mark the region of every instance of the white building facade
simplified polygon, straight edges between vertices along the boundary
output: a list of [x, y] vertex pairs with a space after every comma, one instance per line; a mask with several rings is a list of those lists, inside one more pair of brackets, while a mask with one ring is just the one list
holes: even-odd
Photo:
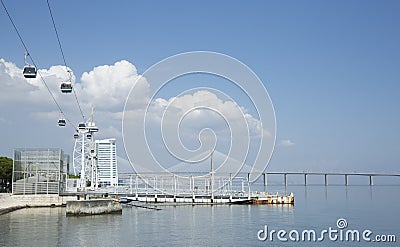
[[103, 140], [96, 140], [95, 142], [96, 162], [98, 178], [98, 182], [100, 186], [117, 186], [118, 182], [117, 158], [116, 155], [116, 139], [107, 139]]

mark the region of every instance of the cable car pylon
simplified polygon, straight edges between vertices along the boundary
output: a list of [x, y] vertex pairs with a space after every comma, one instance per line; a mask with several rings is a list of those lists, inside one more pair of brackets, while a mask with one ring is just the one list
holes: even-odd
[[86, 122], [82, 122], [78, 124], [77, 132], [74, 135], [75, 140], [73, 156], [73, 167], [74, 175], [80, 176], [78, 187], [82, 190], [84, 190], [90, 185], [91, 189], [94, 189], [98, 187], [98, 172], [96, 162], [97, 158], [95, 148], [94, 133], [98, 132], [98, 128], [93, 121], [93, 107], [92, 110], [92, 115], [90, 119]]

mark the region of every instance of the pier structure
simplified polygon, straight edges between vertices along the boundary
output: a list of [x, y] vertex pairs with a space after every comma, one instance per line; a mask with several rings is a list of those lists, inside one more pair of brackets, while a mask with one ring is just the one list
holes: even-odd
[[287, 195], [284, 193], [270, 193], [262, 191], [252, 191], [249, 180], [249, 174], [242, 174], [245, 176], [234, 176], [234, 174], [229, 174], [226, 176], [222, 176], [211, 173], [205, 174], [194, 174], [150, 173], [144, 174], [120, 174], [120, 182], [114, 193], [118, 193], [121, 199], [129, 201], [134, 201], [150, 203], [179, 203], [202, 204], [223, 204], [227, 203], [248, 204], [294, 204], [294, 194]]
[[156, 192], [161, 193], [175, 195], [184, 195], [182, 194], [199, 195], [218, 196], [224, 194], [230, 194], [231, 192], [243, 194], [249, 192], [249, 184], [246, 176], [235, 176], [231, 175], [227, 177], [214, 175], [213, 173], [209, 174], [191, 173], [193, 174], [153, 173], [138, 174], [134, 173], [120, 173], [120, 180], [117, 191], [121, 193], [135, 195], [146, 193], [151, 194]]

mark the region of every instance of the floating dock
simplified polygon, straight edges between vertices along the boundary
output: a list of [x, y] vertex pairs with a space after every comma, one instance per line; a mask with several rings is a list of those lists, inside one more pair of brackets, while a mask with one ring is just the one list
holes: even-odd
[[289, 195], [270, 194], [264, 193], [255, 193], [250, 195], [216, 195], [212, 196], [208, 195], [183, 195], [155, 194], [139, 194], [131, 196], [124, 196], [120, 197], [120, 202], [124, 203], [128, 203], [134, 201], [142, 202], [147, 203], [174, 203], [197, 204], [290, 204], [294, 205], [294, 197], [293, 192]]

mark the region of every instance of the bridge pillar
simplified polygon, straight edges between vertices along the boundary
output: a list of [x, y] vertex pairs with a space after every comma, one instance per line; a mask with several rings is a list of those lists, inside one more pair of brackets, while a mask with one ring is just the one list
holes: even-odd
[[324, 174], [324, 178], [325, 186], [329, 185], [328, 184], [328, 179], [327, 174]]
[[305, 173], [304, 176], [304, 183], [306, 187], [307, 184], [307, 173]]
[[345, 185], [348, 186], [348, 174], [345, 174]]
[[371, 174], [369, 177], [369, 182], [370, 180], [369, 184], [370, 186], [374, 185], [373, 182], [373, 177]]

